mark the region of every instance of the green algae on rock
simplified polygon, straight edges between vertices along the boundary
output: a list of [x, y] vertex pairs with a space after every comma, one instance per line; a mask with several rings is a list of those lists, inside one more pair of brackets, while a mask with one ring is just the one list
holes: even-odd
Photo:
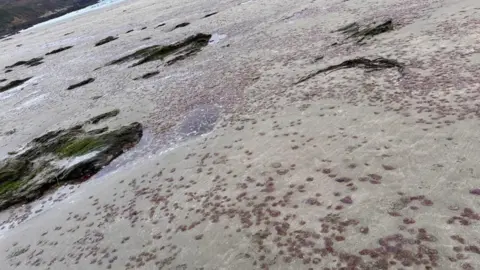
[[40, 137], [34, 139], [15, 155], [0, 161], [0, 211], [15, 204], [34, 200], [50, 189], [63, 183], [79, 181], [83, 181], [92, 176], [126, 150], [137, 144], [142, 136], [142, 125], [136, 122], [113, 131], [107, 132], [107, 128], [100, 128], [95, 132], [89, 132], [84, 129], [84, 125], [92, 123], [88, 122], [66, 129], [48, 132]]
[[[112, 65], [121, 64], [126, 62], [140, 59], [137, 63], [133, 64], [132, 67], [144, 64], [148, 62], [160, 60], [165, 61], [167, 65], [169, 65], [193, 55], [200, 51], [205, 46], [207, 45], [212, 35], [200, 33], [195, 35], [187, 37], [185, 40], [172, 44], [163, 46], [159, 45], [154, 45], [138, 50], [131, 54], [124, 56], [109, 63], [106, 65]], [[172, 55], [176, 55], [170, 59], [166, 58]]]
[[103, 146], [103, 142], [99, 138], [89, 137], [79, 138], [68, 142], [63, 145], [57, 150], [57, 154], [62, 157], [66, 157], [79, 156], [86, 154], [95, 150]]

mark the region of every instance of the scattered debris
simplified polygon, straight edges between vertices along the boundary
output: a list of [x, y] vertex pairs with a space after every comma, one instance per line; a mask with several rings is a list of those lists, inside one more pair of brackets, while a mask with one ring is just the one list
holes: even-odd
[[67, 89], [67, 90], [71, 90], [85, 85], [91, 83], [96, 80], [93, 78], [89, 78], [76, 84], [70, 85]]
[[400, 73], [402, 73], [404, 69], [404, 65], [396, 60], [383, 58], [381, 57], [373, 59], [363, 58], [365, 57], [359, 57], [361, 58], [356, 58], [345, 61], [337, 65], [333, 65], [316, 71], [302, 78], [294, 84], [299, 84], [312, 78], [319, 74], [331, 71], [334, 71], [342, 69], [353, 68], [362, 68], [368, 71], [372, 71], [390, 68], [397, 68]]

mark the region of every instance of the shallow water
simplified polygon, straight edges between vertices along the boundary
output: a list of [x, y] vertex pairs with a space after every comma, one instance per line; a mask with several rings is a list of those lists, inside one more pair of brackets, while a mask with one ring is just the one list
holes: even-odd
[[38, 27], [45, 26], [56, 23], [64, 21], [72, 18], [76, 16], [80, 15], [96, 10], [107, 7], [114, 4], [124, 1], [125, 0], [100, 0], [97, 4], [91, 5], [82, 9], [69, 13], [64, 15], [35, 25], [29, 28], [22, 30], [23, 31], [34, 29]]

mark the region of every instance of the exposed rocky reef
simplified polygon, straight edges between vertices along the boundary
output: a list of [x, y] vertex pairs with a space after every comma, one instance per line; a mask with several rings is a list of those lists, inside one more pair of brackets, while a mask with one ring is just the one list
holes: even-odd
[[119, 110], [114, 110], [113, 115], [111, 112], [94, 117], [83, 124], [66, 129], [51, 131], [33, 140], [22, 150], [15, 155], [0, 162], [0, 211], [15, 204], [34, 200], [50, 189], [67, 182], [83, 181], [88, 179], [126, 150], [136, 145], [142, 136], [142, 125], [136, 122], [109, 132], [107, 126], [86, 132], [85, 125], [97, 123], [104, 119], [117, 115]]
[[17, 80], [11, 81], [7, 84], [3, 86], [0, 86], [0, 93], [4, 92], [13, 88], [14, 88], [23, 84], [32, 78], [33, 77], [28, 77], [28, 78]]
[[78, 83], [71, 85], [66, 89], [68, 90], [72, 90], [79, 87], [86, 85], [93, 82], [94, 81], [96, 80], [93, 78], [89, 78], [87, 79], [82, 81]]
[[140, 65], [148, 62], [160, 60], [164, 61], [166, 65], [170, 65], [178, 61], [186, 58], [195, 54], [208, 44], [208, 43], [212, 35], [209, 34], [200, 33], [189, 37], [182, 41], [172, 44], [163, 46], [159, 45], [154, 45], [138, 50], [131, 54], [124, 56], [109, 63], [107, 65], [121, 64], [126, 62], [140, 59], [139, 61], [132, 65], [132, 67]]

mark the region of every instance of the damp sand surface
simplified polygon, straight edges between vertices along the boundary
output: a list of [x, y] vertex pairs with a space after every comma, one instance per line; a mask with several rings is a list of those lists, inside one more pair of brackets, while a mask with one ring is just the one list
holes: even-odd
[[[145, 126], [143, 140], [86, 182], [65, 185], [28, 204], [14, 207], [0, 212], [0, 259], [3, 269], [431, 269], [480, 269], [480, 208], [477, 200], [480, 193], [478, 87], [478, 18], [480, 6], [476, 1], [274, 1], [181, 1], [176, 4], [145, 0], [126, 1], [99, 12], [81, 14], [70, 20], [30, 29], [0, 43], [0, 50], [10, 53], [0, 59], [0, 67], [37, 57], [61, 47], [74, 46], [56, 55], [48, 56], [39, 67], [17, 67], [2, 76], [11, 80], [32, 77], [27, 83], [2, 93], [0, 157], [22, 148], [27, 142], [49, 130], [70, 126], [112, 109], [119, 109], [119, 116], [101, 123], [111, 129], [136, 120]], [[176, 52], [183, 56], [170, 66], [159, 59], [134, 68], [130, 64], [107, 66], [109, 62], [149, 46], [173, 44], [198, 33], [214, 34], [214, 40], [194, 53]], [[370, 34], [357, 40], [338, 30], [355, 22], [361, 30], [391, 19], [394, 26], [384, 31], [356, 31]], [[91, 77], [96, 81], [67, 92], [68, 86]], [[119, 36], [116, 41], [97, 47], [93, 45], [107, 36]], [[155, 76], [140, 80], [133, 79], [156, 70]], [[187, 26], [170, 31], [177, 24], [189, 22]]]

